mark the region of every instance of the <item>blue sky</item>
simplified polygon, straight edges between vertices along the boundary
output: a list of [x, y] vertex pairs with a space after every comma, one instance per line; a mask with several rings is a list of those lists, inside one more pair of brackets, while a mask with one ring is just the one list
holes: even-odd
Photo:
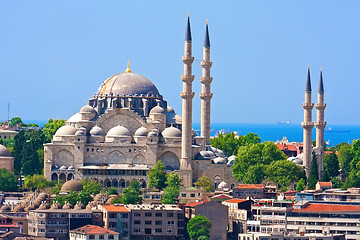
[[326, 107], [325, 117], [327, 122], [333, 124], [358, 124], [360, 116], [358, 101], [360, 82], [359, 54], [360, 50], [360, 1], [352, 1], [220, 1], [90, 1], [8, 1], [0, 0], [0, 81], [1, 85], [0, 104], [0, 119], [7, 119], [7, 102], [11, 104], [11, 117], [20, 116], [26, 120], [42, 120], [50, 118], [68, 118], [79, 110], [96, 91], [98, 87], [105, 79], [126, 69], [127, 59], [130, 59], [132, 71], [145, 76], [153, 82], [177, 113], [181, 114], [181, 99], [179, 94], [182, 89], [181, 75], [183, 71], [182, 60], [187, 13], [190, 11], [193, 40], [193, 54], [196, 60], [193, 65], [195, 80], [193, 86], [195, 91], [193, 118], [194, 122], [200, 121], [200, 102], [199, 98], [201, 69], [200, 63], [206, 18], [209, 19], [213, 84], [212, 122], [269, 123], [280, 121], [302, 122], [303, 116], [302, 104], [308, 64], [310, 64], [313, 88], [313, 100], [316, 101], [320, 65], [323, 69]]

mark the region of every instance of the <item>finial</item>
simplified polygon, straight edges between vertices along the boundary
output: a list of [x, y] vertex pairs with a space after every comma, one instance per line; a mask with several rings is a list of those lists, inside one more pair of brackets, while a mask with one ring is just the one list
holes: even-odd
[[128, 58], [128, 62], [127, 69], [124, 71], [127, 73], [131, 73], [131, 69], [129, 67], [129, 60]]
[[189, 10], [188, 12], [188, 18], [190, 15]]
[[308, 64], [308, 69], [310, 69], [310, 64]]
[[320, 68], [320, 71], [322, 71], [322, 65]]
[[208, 24], [208, 19], [206, 19], [206, 24]]

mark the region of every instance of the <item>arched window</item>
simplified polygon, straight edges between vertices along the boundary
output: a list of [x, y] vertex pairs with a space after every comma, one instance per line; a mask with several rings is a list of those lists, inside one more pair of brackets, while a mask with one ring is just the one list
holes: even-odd
[[160, 159], [164, 164], [166, 168], [166, 170], [171, 170], [171, 171], [175, 170], [179, 170], [180, 166], [179, 158], [172, 152], [164, 152], [160, 157]]

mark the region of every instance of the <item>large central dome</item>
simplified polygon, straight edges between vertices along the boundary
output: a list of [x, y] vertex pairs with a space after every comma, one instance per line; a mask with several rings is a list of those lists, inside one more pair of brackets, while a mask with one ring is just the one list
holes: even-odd
[[151, 81], [145, 77], [138, 74], [129, 72], [120, 73], [113, 76], [104, 81], [99, 88], [96, 95], [120, 96], [148, 96], [148, 97], [152, 96], [156, 97], [160, 96], [159, 92], [155, 85]]

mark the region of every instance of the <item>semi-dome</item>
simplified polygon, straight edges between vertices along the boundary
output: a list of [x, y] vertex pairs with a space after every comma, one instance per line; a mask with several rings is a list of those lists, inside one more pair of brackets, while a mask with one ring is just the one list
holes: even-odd
[[115, 96], [119, 95], [132, 96], [138, 95], [136, 96], [160, 96], [158, 89], [155, 86], [150, 80], [143, 76], [138, 74], [129, 72], [120, 73], [113, 76], [104, 81], [101, 85], [98, 90], [97, 95], [111, 95]]
[[171, 127], [165, 128], [166, 129], [162, 131], [162, 136], [165, 138], [178, 138], [182, 136], [181, 130], [179, 130], [179, 129], [172, 126]]
[[224, 181], [223, 181], [219, 183], [218, 187], [219, 189], [223, 189], [228, 187], [228, 184]]
[[0, 144], [0, 157], [12, 157], [10, 151], [4, 146]]
[[165, 114], [165, 110], [161, 107], [160, 106], [156, 106], [151, 109], [150, 114]]
[[227, 161], [223, 158], [221, 157], [217, 157], [213, 160], [215, 164], [225, 164], [226, 162]]
[[80, 113], [95, 113], [96, 115], [96, 110], [92, 107], [88, 105], [83, 106], [80, 110]]
[[159, 133], [159, 130], [157, 129], [151, 129], [147, 136], [148, 137], [158, 137]]
[[122, 126], [116, 126], [112, 128], [108, 131], [108, 132], [106, 136], [109, 137], [122, 137], [126, 136], [127, 137], [131, 136], [131, 135], [130, 131], [126, 128]]
[[215, 155], [213, 152], [209, 151], [200, 151], [200, 152], [196, 154], [195, 159], [198, 160], [205, 160], [210, 159], [216, 156]]
[[83, 187], [81, 183], [75, 180], [71, 180], [66, 182], [62, 185], [61, 192], [65, 192], [78, 191], [82, 191], [83, 189]]
[[63, 126], [61, 127], [56, 131], [55, 136], [67, 136], [74, 135], [76, 133], [77, 129], [75, 127], [71, 126]]
[[134, 136], [137, 137], [146, 137], [149, 131], [148, 129], [142, 126], [143, 127], [141, 127], [135, 131], [135, 132]]
[[80, 128], [75, 132], [75, 136], [85, 136], [86, 134], [86, 130], [87, 132], [86, 128], [82, 127]]
[[103, 129], [98, 126], [94, 126], [90, 131], [90, 135], [93, 136], [102, 136], [104, 135], [103, 130]]
[[175, 115], [175, 110], [170, 106], [168, 104], [167, 108], [167, 112], [172, 113], [174, 113]]

